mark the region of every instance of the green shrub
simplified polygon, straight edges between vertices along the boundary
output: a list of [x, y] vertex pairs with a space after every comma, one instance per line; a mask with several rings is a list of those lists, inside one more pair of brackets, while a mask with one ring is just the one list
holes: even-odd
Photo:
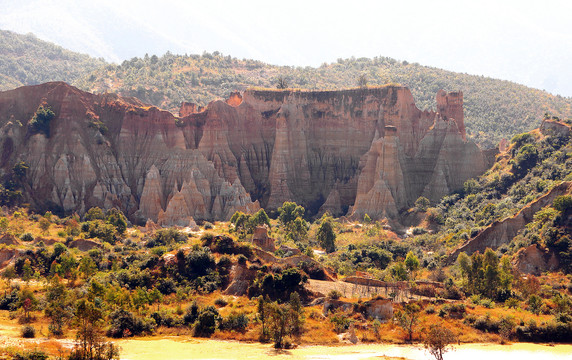
[[237, 256], [237, 260], [238, 264], [243, 265], [245, 265], [247, 262], [247, 257], [241, 254]]
[[487, 298], [485, 298], [480, 301], [480, 305], [486, 308], [490, 309], [494, 308], [495, 304], [494, 301], [491, 300]]
[[333, 325], [334, 327], [334, 331], [337, 333], [341, 333], [345, 331], [349, 328], [353, 321], [346, 312], [340, 310], [335, 312], [330, 316], [330, 321]]
[[46, 135], [46, 137], [50, 137], [50, 124], [51, 120], [55, 117], [55, 114], [49, 107], [41, 105], [37, 110], [35, 114], [28, 124], [33, 132], [42, 133]]
[[328, 294], [328, 298], [335, 300], [339, 299], [342, 295], [340, 291], [336, 290], [331, 290]]
[[213, 334], [216, 329], [217, 325], [220, 320], [220, 316], [217, 309], [212, 306], [207, 306], [200, 311], [194, 325], [194, 336], [209, 337]]
[[35, 328], [33, 326], [29, 325], [26, 325], [21, 328], [21, 336], [24, 338], [35, 338], [36, 332]]
[[430, 205], [430, 200], [425, 197], [421, 196], [416, 200], [414, 204], [416, 209], [419, 211], [423, 212], [427, 210], [428, 209]]
[[534, 141], [534, 137], [532, 134], [528, 133], [521, 133], [523, 134], [518, 134], [514, 136], [511, 140], [511, 143], [515, 144], [515, 148], [519, 148], [525, 144], [533, 143]]
[[32, 234], [28, 232], [26, 232], [20, 236], [20, 240], [27, 242], [30, 242], [34, 240], [34, 238]]
[[199, 307], [196, 301], [193, 301], [191, 305], [187, 308], [185, 313], [183, 317], [183, 323], [186, 325], [192, 325], [197, 320], [199, 313]]
[[107, 335], [111, 337], [118, 338], [134, 336], [142, 334], [144, 332], [150, 332], [154, 329], [155, 321], [145, 321], [135, 316], [134, 314], [123, 309], [120, 309], [113, 312], [109, 315], [110, 325]]
[[518, 308], [519, 304], [519, 300], [518, 299], [514, 297], [511, 297], [505, 301], [505, 306], [507, 306], [509, 308]]
[[176, 318], [169, 313], [165, 311], [155, 311], [157, 312], [153, 312], [150, 316], [155, 322], [157, 326], [162, 326], [170, 328], [175, 327], [182, 325], [181, 320]]
[[243, 312], [237, 313], [233, 312], [225, 318], [221, 320], [220, 328], [223, 330], [245, 331], [248, 325], [249, 321], [247, 315]]
[[224, 307], [228, 305], [228, 301], [221, 297], [220, 297], [216, 299], [215, 299], [214, 303], [215, 305], [220, 307]]
[[13, 359], [16, 360], [46, 360], [50, 357], [44, 352], [40, 350], [31, 350], [22, 353], [18, 353], [14, 355]]
[[161, 229], [157, 231], [153, 237], [152, 241], [147, 244], [147, 247], [165, 246], [170, 245], [177, 243], [183, 243], [187, 240], [187, 236], [182, 232], [174, 228], [169, 228], [167, 229]]
[[565, 213], [570, 210], [572, 209], [572, 196], [568, 195], [563, 195], [555, 198], [553, 202], [553, 207], [557, 210], [563, 213]]

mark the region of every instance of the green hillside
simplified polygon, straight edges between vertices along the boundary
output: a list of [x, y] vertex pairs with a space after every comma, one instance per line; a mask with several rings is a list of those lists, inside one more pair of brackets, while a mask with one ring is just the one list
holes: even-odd
[[78, 77], [86, 74], [105, 64], [104, 59], [96, 59], [86, 55], [73, 52], [51, 43], [40, 40], [32, 34], [23, 35], [8, 31], [0, 30], [0, 91], [6, 90], [25, 85], [32, 85], [52, 81], [65, 81], [71, 83], [75, 81]]
[[[438, 239], [445, 247], [450, 249], [462, 244], [468, 239], [476, 236], [479, 232], [495, 222], [511, 217], [564, 181], [572, 181], [572, 139], [569, 135], [548, 130], [543, 132], [538, 130], [517, 135], [511, 139], [508, 150], [498, 156], [494, 165], [484, 174], [476, 179], [471, 179], [465, 182], [463, 190], [442, 199], [440, 203], [427, 211], [428, 218], [439, 230], [425, 239], [429, 244]], [[565, 204], [560, 207], [556, 206], [556, 200], [535, 213], [529, 221], [510, 242], [502, 245], [498, 250], [502, 253], [513, 254], [521, 248], [534, 244], [550, 249], [560, 256], [560, 264], [563, 270], [572, 273], [572, 240], [570, 236], [570, 226], [572, 226], [572, 193], [560, 197]], [[559, 123], [561, 128], [572, 125], [572, 120]]]

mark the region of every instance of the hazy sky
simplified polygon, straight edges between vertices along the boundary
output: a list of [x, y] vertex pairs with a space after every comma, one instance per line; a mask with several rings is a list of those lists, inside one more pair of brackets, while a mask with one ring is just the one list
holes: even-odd
[[23, 33], [32, 32], [42, 39], [54, 42], [66, 48], [117, 62], [147, 53], [161, 55], [167, 51], [174, 53], [197, 53], [217, 51], [239, 58], [251, 58], [278, 65], [317, 66], [324, 62], [334, 62], [337, 58], [386, 56], [450, 70], [510, 80], [566, 96], [572, 96], [572, 1], [529, 0], [513, 1], [399, 1], [313, 1], [266, 1], [88, 0], [0, 0], [0, 29]]

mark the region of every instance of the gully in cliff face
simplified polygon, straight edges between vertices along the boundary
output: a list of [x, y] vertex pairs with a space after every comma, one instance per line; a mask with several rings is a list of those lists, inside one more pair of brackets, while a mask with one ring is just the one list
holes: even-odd
[[[0, 146], [10, 149], [1, 163], [4, 175], [19, 161], [25, 161], [30, 167], [25, 180], [26, 200], [38, 208], [57, 207], [66, 212], [83, 212], [92, 207], [119, 207], [134, 221], [145, 223], [147, 219], [167, 225], [189, 223], [189, 219], [226, 220], [236, 211], [253, 212], [262, 207], [277, 208], [285, 201], [294, 201], [305, 206], [312, 215], [325, 211], [362, 218], [366, 213], [375, 218], [387, 217], [394, 220], [421, 195], [435, 201], [444, 195], [461, 187], [464, 181], [483, 172], [487, 164], [482, 152], [474, 143], [466, 139], [463, 117], [461, 92], [437, 94], [437, 112], [418, 110], [407, 87], [393, 86], [337, 91], [248, 90], [241, 94], [235, 92], [228, 101], [214, 101], [204, 108], [184, 103], [178, 117], [130, 98], [86, 93], [64, 83], [58, 82], [20, 88], [0, 93]], [[47, 104], [56, 114], [50, 125], [50, 138], [39, 132], [30, 136], [26, 129], [40, 104]]]

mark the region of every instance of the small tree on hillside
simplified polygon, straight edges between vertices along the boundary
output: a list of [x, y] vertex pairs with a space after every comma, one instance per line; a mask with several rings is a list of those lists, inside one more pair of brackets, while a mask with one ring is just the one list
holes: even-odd
[[261, 332], [259, 336], [260, 341], [265, 342], [268, 338], [268, 329], [266, 325], [268, 320], [268, 308], [267, 303], [271, 302], [269, 299], [265, 299], [263, 295], [258, 296], [257, 309], [257, 316], [262, 326]]
[[572, 209], [572, 196], [570, 195], [563, 195], [555, 198], [553, 202], [553, 207], [557, 210], [563, 213], [565, 213], [570, 210]]
[[361, 74], [358, 79], [358, 87], [363, 88], [367, 88], [368, 84], [368, 79], [366, 75], [367, 74]]
[[296, 220], [299, 216], [300, 218], [304, 216], [305, 211], [304, 207], [298, 205], [294, 202], [284, 202], [282, 206], [278, 209], [279, 215], [278, 219], [282, 225], [288, 229], [291, 224]]
[[304, 322], [303, 311], [298, 293], [295, 292], [291, 294], [289, 303], [281, 304], [276, 302], [270, 303], [264, 303], [266, 315], [267, 316], [268, 328], [271, 338], [273, 339], [275, 348], [281, 348], [288, 347], [284, 338], [300, 333]]
[[51, 222], [47, 219], [43, 217], [44, 218], [40, 218], [39, 225], [40, 228], [42, 232], [42, 234], [47, 234], [48, 231], [51, 225]]
[[415, 202], [415, 207], [418, 211], [422, 211], [423, 212], [427, 210], [430, 205], [430, 201], [426, 197], [420, 196]]
[[287, 79], [283, 76], [279, 76], [277, 80], [277, 88], [280, 89], [287, 89], [289, 86]]
[[39, 133], [44, 133], [49, 139], [50, 135], [50, 124], [51, 120], [55, 117], [55, 113], [47, 106], [41, 105], [37, 110], [35, 114], [29, 123], [32, 131]]
[[420, 312], [420, 307], [416, 304], [407, 303], [403, 305], [403, 310], [397, 312], [396, 317], [400, 326], [406, 331], [408, 337], [408, 341], [411, 342], [413, 338], [413, 334], [419, 320]]
[[436, 360], [443, 360], [443, 354], [452, 349], [452, 344], [455, 340], [455, 337], [452, 331], [446, 328], [439, 325], [433, 324], [430, 328], [424, 339], [424, 346], [430, 354], [434, 356]]
[[335, 243], [336, 235], [335, 235], [331, 221], [331, 218], [327, 217], [323, 219], [317, 232], [316, 238], [318, 242], [326, 251], [328, 253], [334, 252], [336, 250]]
[[55, 335], [62, 335], [64, 326], [73, 315], [73, 309], [69, 293], [65, 286], [57, 275], [52, 278], [52, 279], [46, 289], [46, 303], [44, 311], [47, 317], [50, 319], [49, 332]]
[[404, 263], [407, 269], [412, 276], [413, 280], [415, 277], [416, 272], [419, 268], [420, 264], [419, 260], [415, 254], [411, 251], [409, 251], [406, 256], [405, 262]]

